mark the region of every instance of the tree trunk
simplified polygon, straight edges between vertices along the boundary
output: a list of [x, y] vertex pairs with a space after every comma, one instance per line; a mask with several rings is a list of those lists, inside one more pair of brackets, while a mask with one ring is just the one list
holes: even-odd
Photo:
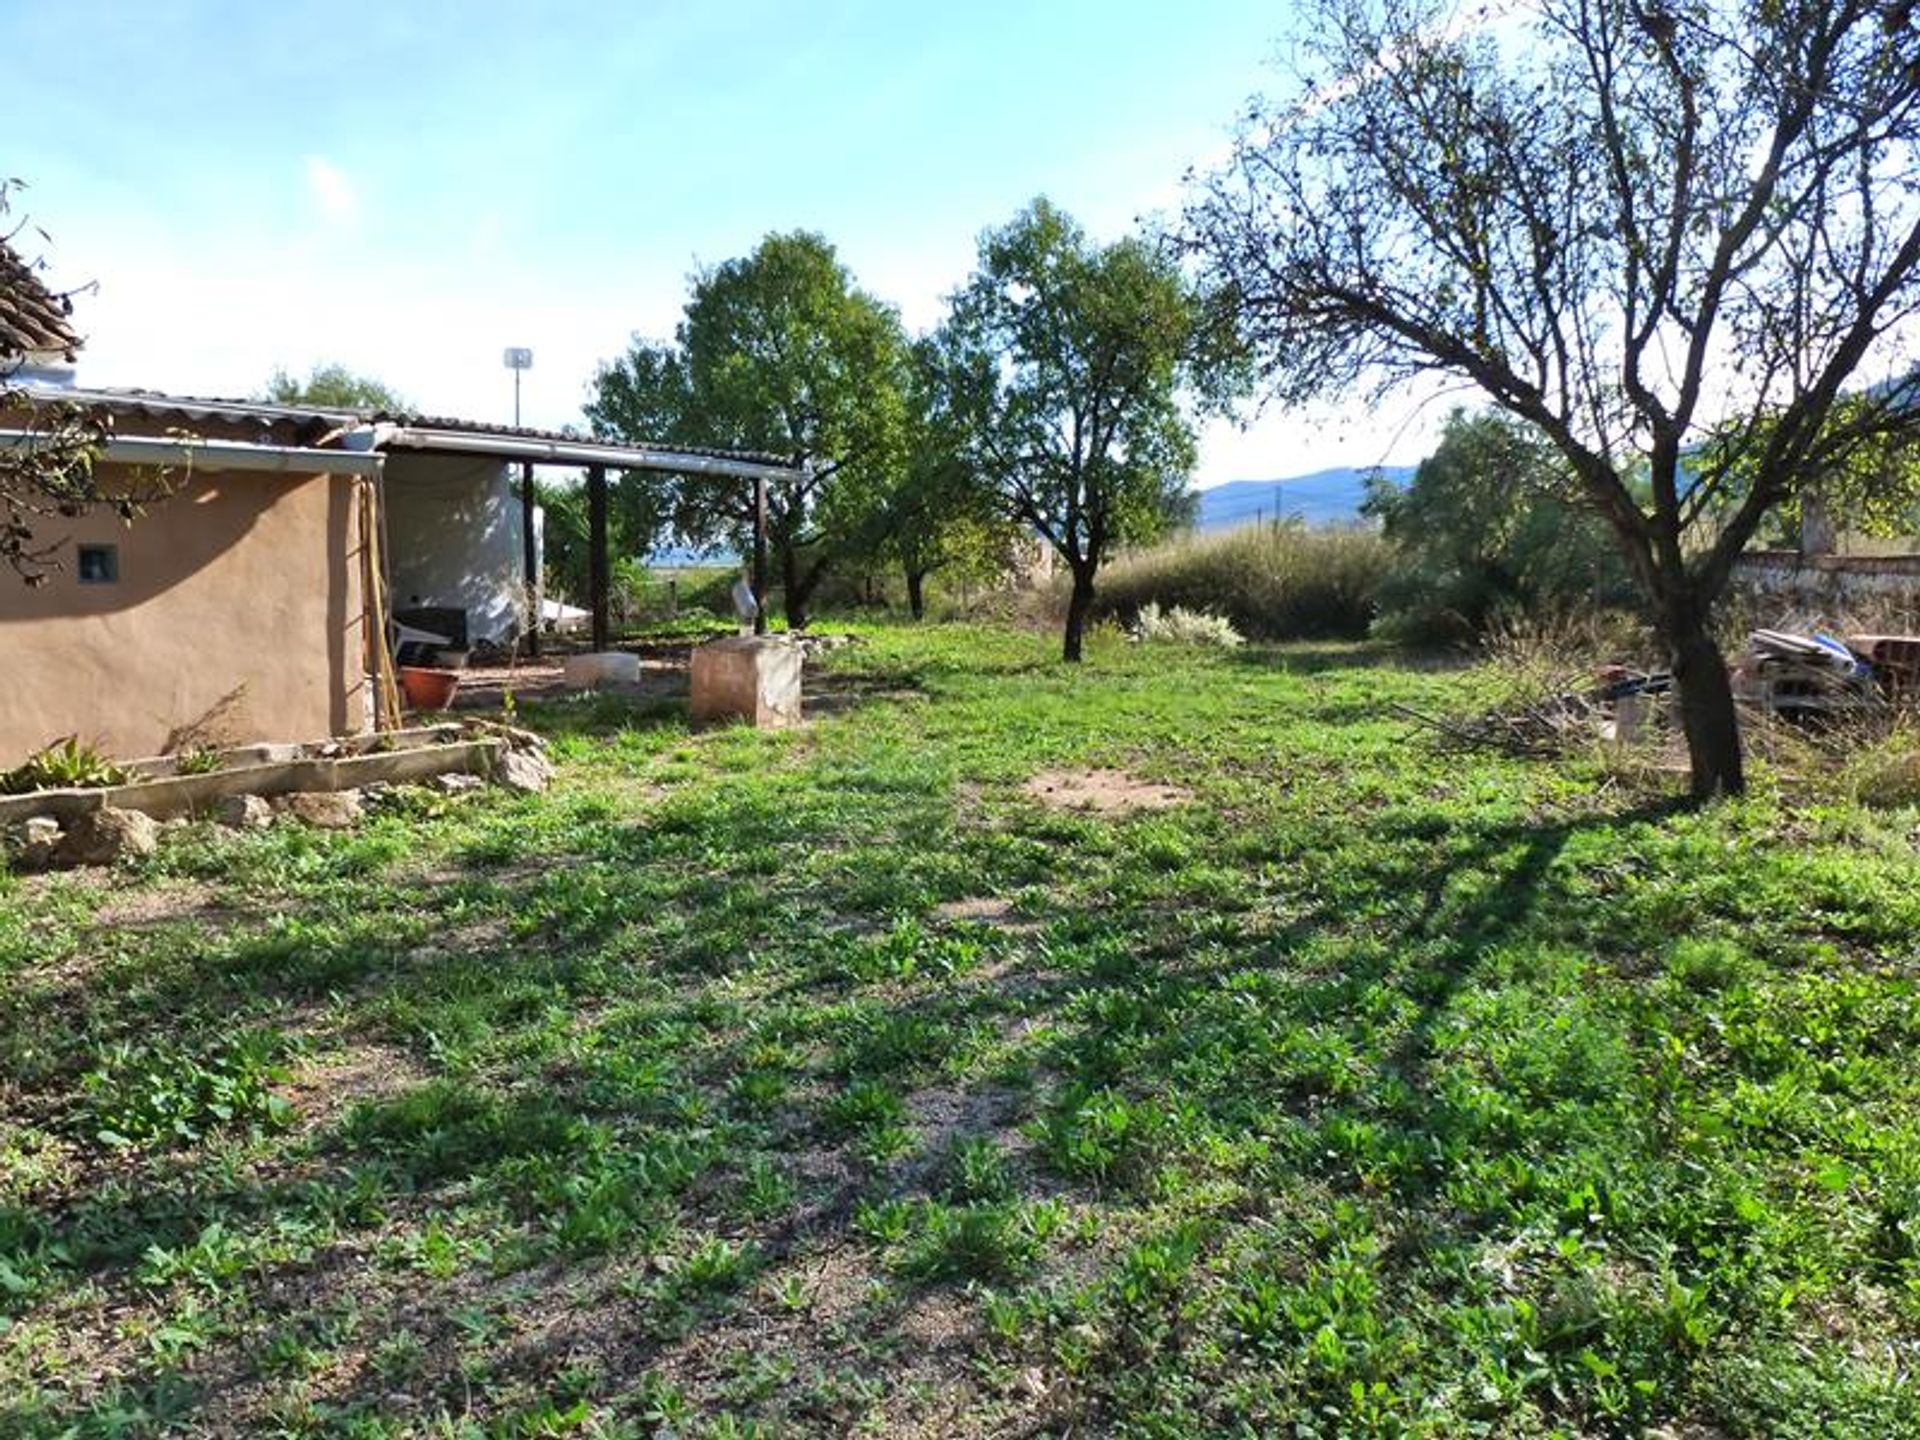
[[810, 620], [809, 603], [811, 594], [826, 571], [824, 563], [805, 567], [795, 545], [783, 540], [779, 549], [783, 579], [783, 608], [791, 631], [805, 630]]
[[909, 568], [905, 572], [907, 594], [911, 618], [917, 622], [924, 618], [924, 582], [926, 572]]
[[1066, 619], [1063, 650], [1064, 661], [1077, 663], [1082, 660], [1084, 631], [1091, 611], [1094, 594], [1094, 568], [1090, 565], [1072, 567], [1072, 585]]
[[1689, 597], [1663, 605], [1663, 630], [1672, 655], [1673, 670], [1689, 757], [1692, 795], [1697, 802], [1744, 793], [1745, 784], [1737, 715], [1725, 660], [1708, 627], [1705, 609]]

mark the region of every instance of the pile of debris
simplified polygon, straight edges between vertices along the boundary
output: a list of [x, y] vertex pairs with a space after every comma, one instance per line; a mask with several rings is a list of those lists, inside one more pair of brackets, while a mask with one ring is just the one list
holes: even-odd
[[1394, 710], [1438, 733], [1443, 742], [1469, 749], [1493, 750], [1528, 758], [1549, 758], [1564, 753], [1574, 736], [1592, 734], [1593, 714], [1589, 703], [1578, 695], [1561, 695], [1539, 704], [1510, 711], [1490, 710], [1474, 716], [1451, 718], [1430, 715], [1396, 703]]
[[1875, 635], [1850, 637], [1845, 641], [1823, 633], [1804, 634], [1760, 628], [1751, 634], [1747, 653], [1732, 672], [1736, 694], [1762, 711], [1789, 719], [1828, 717], [1902, 703], [1920, 695], [1920, 637]]
[[[1845, 642], [1830, 635], [1759, 629], [1752, 632], [1746, 653], [1730, 673], [1736, 696], [1751, 711], [1806, 723], [1853, 712], [1888, 713], [1892, 707], [1920, 703], [1920, 636], [1888, 635], [1850, 636]], [[1555, 758], [1600, 740], [1627, 745], [1678, 725], [1673, 712], [1674, 684], [1671, 672], [1604, 666], [1590, 687], [1553, 691], [1536, 700], [1463, 717], [1434, 716], [1397, 704], [1395, 710], [1437, 733], [1446, 744], [1531, 758]]]

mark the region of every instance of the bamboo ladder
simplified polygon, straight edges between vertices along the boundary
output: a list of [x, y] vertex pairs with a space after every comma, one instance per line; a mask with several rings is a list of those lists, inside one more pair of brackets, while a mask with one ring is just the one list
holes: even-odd
[[389, 644], [383, 558], [380, 541], [380, 528], [376, 522], [374, 481], [363, 477], [358, 486], [358, 507], [362, 537], [363, 585], [366, 602], [362, 609], [368, 631], [367, 640], [368, 655], [373, 666], [376, 690], [376, 728], [387, 732], [400, 726], [401, 704], [392, 652]]

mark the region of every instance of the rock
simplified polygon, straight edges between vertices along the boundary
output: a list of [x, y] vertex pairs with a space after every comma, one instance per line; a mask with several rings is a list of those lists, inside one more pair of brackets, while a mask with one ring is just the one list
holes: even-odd
[[465, 793], [482, 788], [485, 783], [481, 777], [467, 772], [450, 772], [435, 776], [432, 782], [433, 786], [444, 793], [451, 794]]
[[510, 749], [502, 751], [496, 763], [494, 778], [497, 783], [513, 791], [529, 794], [542, 793], [550, 786], [554, 774], [552, 764], [535, 749]]
[[24, 872], [39, 872], [53, 865], [62, 833], [58, 820], [49, 816], [33, 816], [14, 826], [7, 838], [6, 848], [14, 868]]
[[404, 811], [409, 802], [408, 791], [413, 787], [386, 781], [372, 781], [359, 789], [363, 813], [374, 814]]
[[74, 818], [54, 852], [55, 863], [72, 866], [109, 865], [123, 858], [151, 855], [157, 847], [159, 828], [154, 820], [142, 812], [104, 806]]
[[861, 643], [858, 636], [845, 633], [824, 633], [820, 634], [804, 633], [791, 636], [792, 641], [809, 655], [819, 652], [830, 652], [844, 647]]
[[215, 809], [215, 818], [223, 825], [238, 829], [256, 829], [268, 827], [274, 819], [273, 806], [264, 798], [253, 793], [224, 797]]
[[285, 811], [296, 818], [317, 828], [334, 829], [350, 828], [364, 817], [364, 808], [359, 790], [343, 790], [330, 792], [301, 792], [285, 796]]

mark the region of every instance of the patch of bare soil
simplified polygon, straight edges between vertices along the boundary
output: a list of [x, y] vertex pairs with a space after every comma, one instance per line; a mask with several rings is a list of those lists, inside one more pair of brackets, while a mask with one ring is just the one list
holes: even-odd
[[389, 1098], [425, 1082], [426, 1075], [408, 1054], [392, 1047], [357, 1043], [299, 1066], [281, 1094], [294, 1108], [298, 1130], [314, 1131], [339, 1118], [356, 1102]]
[[1112, 816], [1167, 809], [1192, 801], [1193, 793], [1181, 787], [1147, 781], [1121, 769], [1045, 770], [1033, 776], [1022, 786], [1024, 793], [1052, 809], [1095, 813]]
[[971, 897], [942, 903], [933, 908], [933, 917], [939, 921], [969, 923], [995, 928], [1011, 934], [1032, 934], [1044, 928], [1039, 921], [1019, 916], [1012, 902], [1002, 898], [988, 897]]
[[1006, 1088], [989, 1086], [978, 1090], [930, 1086], [907, 1097], [916, 1128], [923, 1138], [922, 1154], [938, 1157], [962, 1139], [989, 1137], [1005, 1145], [1016, 1145], [1022, 1140], [1017, 1126], [1023, 1097], [1017, 1092]]
[[[566, 685], [563, 656], [554, 655], [509, 666], [470, 666], [461, 673], [460, 685], [451, 707], [459, 711], [492, 711], [502, 709], [509, 694], [517, 700], [557, 700], [580, 692]], [[602, 687], [603, 692], [648, 701], [687, 693], [689, 646], [664, 647], [624, 645], [616, 648], [639, 653], [642, 675], [639, 684], [613, 684]]]
[[222, 908], [217, 900], [215, 888], [204, 882], [192, 880], [172, 880], [160, 883], [126, 888], [113, 895], [95, 912], [94, 923], [100, 927], [144, 928], [188, 918], [203, 917]]

